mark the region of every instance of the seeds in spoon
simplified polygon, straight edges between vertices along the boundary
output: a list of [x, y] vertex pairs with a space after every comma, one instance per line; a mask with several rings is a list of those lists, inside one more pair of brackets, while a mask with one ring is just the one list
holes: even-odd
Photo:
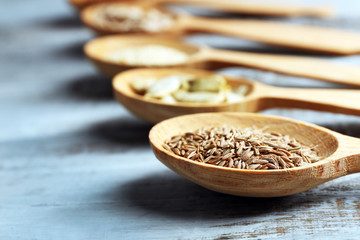
[[[288, 136], [279, 133], [269, 134], [255, 128], [247, 128], [243, 129], [227, 127], [220, 127], [218, 128], [205, 128], [183, 134], [184, 135], [175, 136], [165, 141], [163, 145], [165, 149], [175, 154], [192, 160], [222, 167], [255, 170], [265, 170], [284, 169], [297, 167], [316, 162], [320, 160], [315, 151], [308, 146], [303, 145]], [[296, 151], [288, 151], [288, 149], [296, 149]]]
[[157, 9], [150, 9], [146, 10], [138, 6], [130, 6], [115, 4], [108, 4], [106, 5], [100, 5], [96, 7], [95, 12], [94, 24], [99, 28], [110, 31], [121, 32], [150, 32], [148, 33], [158, 32], [169, 29], [173, 26], [174, 22], [173, 16], [167, 13], [161, 11]]
[[225, 78], [219, 75], [213, 75], [205, 77], [199, 77], [187, 74], [174, 74], [172, 75], [168, 75], [156, 80], [146, 77], [138, 77], [130, 82], [130, 85], [136, 93], [143, 95], [147, 98], [159, 100], [165, 103], [175, 104], [178, 102], [211, 104], [222, 103], [231, 103], [243, 101], [245, 95], [248, 91], [247, 85], [241, 85], [234, 89], [228, 84]]
[[117, 63], [140, 66], [168, 66], [182, 64], [186, 62], [189, 58], [188, 54], [182, 51], [175, 48], [157, 44], [147, 45], [135, 46], [124, 48], [112, 51], [104, 55], [104, 58], [109, 61]]

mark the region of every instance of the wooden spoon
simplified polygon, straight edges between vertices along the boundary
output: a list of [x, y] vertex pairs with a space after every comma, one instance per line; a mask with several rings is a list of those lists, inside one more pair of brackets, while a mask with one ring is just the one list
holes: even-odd
[[143, 35], [110, 35], [112, 36], [101, 37], [93, 40], [87, 43], [84, 48], [86, 56], [90, 59], [101, 72], [111, 77], [124, 70], [137, 67], [151, 67], [151, 64], [147, 65], [133, 65], [113, 62], [107, 59], [106, 55], [117, 50], [135, 46], [158, 45], [162, 45], [174, 48], [188, 54], [188, 60], [182, 64], [172, 65], [176, 66], [199, 67], [213, 69], [220, 63], [229, 66], [238, 65], [277, 72], [290, 75], [313, 78], [331, 82], [360, 86], [360, 67], [338, 65], [326, 60], [321, 60], [314, 58], [285, 55], [254, 53], [214, 49], [207, 47], [200, 47], [187, 44], [180, 40], [175, 38]]
[[267, 16], [292, 17], [305, 16], [318, 17], [322, 18], [329, 17], [334, 15], [334, 7], [327, 5], [318, 6], [312, 5], [302, 5], [293, 3], [281, 2], [275, 2], [245, 1], [243, 0], [239, 1], [221, 0], [223, 1], [213, 0], [152, 0], [140, 1], [131, 0], [133, 1], [119, 0], [67, 0], [79, 10], [85, 7], [96, 3], [109, 2], [137, 2], [140, 4], [144, 2], [152, 5], [177, 4], [198, 6], [222, 11], [226, 12], [258, 15]]
[[[308, 26], [284, 23], [272, 21], [241, 19], [231, 20], [233, 19], [221, 19], [200, 17], [188, 15], [174, 15], [170, 12], [157, 8], [159, 11], [166, 12], [173, 18], [173, 22], [170, 28], [160, 32], [170, 34], [183, 35], [189, 32], [201, 32], [222, 34], [236, 37], [245, 38], [264, 43], [312, 51], [336, 54], [354, 54], [360, 52], [360, 34], [349, 31], [323, 27]], [[90, 6], [83, 10], [81, 14], [81, 18], [85, 24], [99, 34], [110, 34], [135, 32], [134, 30], [126, 31], [110, 28], [104, 23], [99, 24], [98, 12], [102, 9], [104, 5], [111, 6], [135, 6], [144, 9], [145, 12], [155, 8], [154, 6], [144, 5], [129, 3], [104, 3]], [[145, 32], [150, 34], [152, 32]]]
[[181, 68], [177, 68], [151, 69], [146, 68], [131, 70], [118, 74], [113, 80], [114, 97], [130, 111], [141, 118], [152, 123], [156, 123], [169, 118], [181, 115], [206, 112], [256, 112], [271, 108], [298, 108], [357, 115], [360, 115], [360, 90], [320, 89], [293, 88], [275, 87], [248, 80], [243, 78], [237, 79], [226, 77], [228, 83], [234, 89], [242, 85], [246, 85], [249, 90], [243, 101], [234, 103], [209, 104], [197, 103], [187, 103], [167, 104], [155, 99], [145, 98], [134, 91], [130, 85], [131, 81], [139, 77], [159, 79], [163, 77], [175, 74], [188, 74], [201, 77], [210, 76], [217, 73], [197, 69]]
[[[305, 191], [331, 180], [342, 176], [360, 171], [360, 157], [359, 153], [360, 139], [343, 135], [315, 125], [285, 118], [247, 113], [208, 113], [204, 114], [194, 114], [173, 118], [162, 122], [153, 127], [150, 132], [149, 137], [152, 148], [156, 156], [161, 162], [174, 171], [193, 182], [211, 190], [232, 195], [252, 197], [274, 197], [285, 196]], [[240, 128], [255, 127], [264, 129], [268, 132], [277, 132], [294, 138], [304, 145], [313, 146], [322, 160], [316, 163], [290, 169], [280, 170], [243, 170], [231, 168], [226, 168], [197, 162], [175, 155], [162, 147], [163, 143], [170, 137], [206, 127], [220, 127], [225, 126]]]

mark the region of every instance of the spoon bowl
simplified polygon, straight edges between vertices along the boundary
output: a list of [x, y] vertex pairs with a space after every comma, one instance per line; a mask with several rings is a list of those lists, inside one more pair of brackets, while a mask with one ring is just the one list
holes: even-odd
[[[232, 195], [252, 197], [277, 197], [291, 195], [308, 190], [335, 178], [360, 171], [360, 158], [359, 154], [360, 140], [355, 138], [349, 137], [312, 124], [306, 123], [285, 118], [247, 113], [205, 113], [181, 116], [166, 120], [154, 126], [149, 133], [149, 140], [155, 155], [162, 163], [177, 173], [193, 182], [211, 190]], [[277, 132], [294, 138], [304, 145], [312, 146], [322, 160], [318, 162], [300, 167], [277, 170], [249, 170], [221, 167], [198, 162], [177, 156], [163, 147], [165, 141], [173, 136], [203, 128], [224, 126], [240, 128], [256, 127], [262, 129], [266, 132]]]
[[[121, 103], [130, 111], [141, 118], [152, 123], [156, 123], [169, 118], [181, 115], [206, 112], [256, 112], [270, 108], [278, 107], [289, 108], [300, 108], [349, 114], [360, 115], [360, 107], [358, 103], [360, 100], [360, 90], [320, 89], [286, 88], [269, 86], [255, 81], [251, 81], [244, 78], [233, 78], [225, 76], [228, 84], [234, 89], [242, 85], [247, 85], [248, 91], [242, 102], [212, 104], [196, 103], [185, 103], [179, 102], [175, 104], [164, 103], [158, 100], [153, 100], [145, 97], [135, 92], [130, 85], [131, 81], [139, 77], [157, 79], [170, 75], [187, 74], [199, 77], [204, 77], [217, 74], [213, 72], [198, 69], [182, 68], [144, 68], [140, 69], [129, 70], [119, 74], [113, 79], [113, 86], [115, 98]], [[337, 100], [342, 98], [342, 101]]]
[[[118, 34], [145, 33], [150, 34], [176, 35], [180, 35], [179, 28], [176, 14], [166, 10], [160, 6], [156, 6], [151, 2], [145, 1], [135, 2], [129, 1], [113, 2], [109, 1], [111, 2], [98, 3], [87, 7], [81, 11], [80, 16], [81, 19], [84, 24], [91, 29], [98, 35]], [[172, 21], [171, 28], [167, 29], [165, 28], [160, 31], [150, 32], [152, 31], [143, 31], [131, 29], [129, 30], [124, 30], [114, 29], [105, 25], [107, 24], [99, 25], [98, 15], [99, 17], [99, 10], [105, 7], [112, 7], [110, 6], [121, 7], [125, 7], [129, 8], [133, 7], [138, 8], [145, 12], [155, 9], [169, 17]]]
[[186, 44], [177, 38], [173, 37], [159, 37], [138, 35], [129, 35], [125, 36], [119, 35], [110, 36], [98, 38], [87, 43], [84, 47], [85, 54], [102, 73], [113, 78], [118, 73], [127, 70], [140, 67], [156, 67], [150, 64], [146, 65], [136, 64], [138, 65], [128, 64], [124, 62], [118, 63], [106, 59], [106, 55], [114, 51], [131, 47], [153, 45], [159, 45], [173, 48], [185, 53], [189, 56], [188, 61], [183, 64], [179, 64], [171, 65], [171, 67], [193, 67], [206, 68], [206, 63], [196, 60], [200, 54], [201, 48], [187, 44]]
[[213, 72], [187, 68], [167, 68], [163, 69], [148, 68], [140, 69], [130, 70], [116, 76], [113, 80], [113, 86], [115, 98], [130, 111], [144, 120], [154, 123], [176, 116], [195, 113], [208, 112], [224, 112], [228, 111], [241, 112], [253, 112], [258, 109], [254, 100], [251, 96], [256, 83], [253, 83], [245, 79], [238, 79], [226, 78], [228, 84], [233, 88], [235, 88], [241, 85], [245, 85], [249, 88], [247, 95], [249, 96], [239, 103], [220, 103], [216, 104], [190, 103], [179, 102], [175, 104], [164, 103], [158, 100], [145, 98], [134, 91], [130, 84], [132, 80], [138, 77], [159, 79], [166, 76], [175, 74], [188, 74], [200, 77], [206, 77], [216, 74]]

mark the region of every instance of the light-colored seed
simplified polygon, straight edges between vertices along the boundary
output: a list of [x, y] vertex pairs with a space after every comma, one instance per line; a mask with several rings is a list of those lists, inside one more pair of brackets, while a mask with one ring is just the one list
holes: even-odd
[[244, 162], [242, 162], [242, 167], [240, 168], [244, 169], [248, 169], [248, 165]]
[[239, 163], [239, 160], [234, 160], [233, 165], [236, 169]]
[[188, 156], [187, 158], [190, 158], [194, 156], [195, 154], [196, 156], [196, 151], [192, 151]]
[[258, 164], [250, 164], [249, 167], [250, 170], [254, 170], [258, 168], [258, 167], [262, 165]]
[[241, 147], [242, 148], [238, 148], [237, 153], [236, 151], [237, 156], [241, 156], [242, 152], [243, 152], [243, 148]]
[[233, 159], [230, 159], [229, 162], [228, 167], [231, 168], [233, 167], [234, 163]]
[[218, 148], [213, 147], [215, 148], [212, 148], [209, 154], [209, 155], [213, 155], [217, 149]]
[[267, 160], [259, 159], [255, 159], [257, 160], [253, 160], [253, 163], [262, 164], [260, 165], [266, 164], [269, 162]]
[[271, 147], [277, 148], [280, 146], [276, 144], [276, 143], [268, 141], [263, 141], [263, 143]]
[[227, 159], [232, 157], [233, 155], [233, 153], [229, 152], [231, 153], [227, 153], [227, 154], [223, 156], [223, 159]]
[[165, 150], [172, 152], [172, 150], [170, 146], [166, 144], [161, 145], [165, 148], [163, 149], [167, 149]]
[[226, 164], [226, 161], [222, 161], [220, 162], [219, 162], [218, 166], [222, 167], [223, 166]]
[[257, 148], [254, 149], [254, 154], [255, 156], [259, 156], [260, 154], [259, 149]]
[[266, 166], [272, 169], [278, 169], [278, 167], [275, 167], [277, 166], [271, 163], [267, 163], [269, 164], [266, 164]]
[[204, 159], [204, 163], [206, 163], [213, 159], [214, 158], [216, 158], [214, 156], [210, 156]]
[[242, 153], [241, 157], [244, 161], [248, 161], [254, 154], [250, 149], [248, 149]]

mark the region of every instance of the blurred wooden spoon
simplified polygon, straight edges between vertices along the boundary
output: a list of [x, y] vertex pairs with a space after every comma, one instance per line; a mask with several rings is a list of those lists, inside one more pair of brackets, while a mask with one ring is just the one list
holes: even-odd
[[[193, 16], [186, 14], [174, 14], [152, 5], [149, 6], [146, 2], [142, 4], [110, 2], [90, 6], [84, 9], [81, 13], [81, 19], [85, 24], [99, 34], [103, 35], [121, 33], [149, 33], [147, 34], [161, 33], [183, 35], [189, 32], [197, 32], [214, 33], [243, 38], [275, 45], [311, 51], [338, 54], [354, 54], [360, 52], [360, 34], [350, 31], [323, 27], [309, 26], [262, 20], [209, 18]], [[121, 16], [121, 20], [106, 20], [104, 11], [104, 7], [113, 8], [112, 12], [115, 12], [117, 7], [129, 8], [127, 12], [131, 12], [131, 8], [144, 9], [141, 11], [148, 12], [158, 10], [159, 17], [152, 17], [147, 20], [146, 24], [140, 24], [152, 27], [143, 28], [129, 27], [127, 23], [132, 22], [131, 17], [127, 16]]]
[[[130, 35], [113, 35], [109, 36], [97, 38], [87, 43], [84, 48], [85, 54], [95, 65], [101, 72], [111, 77], [122, 71], [132, 68], [141, 67], [152, 67], [156, 66], [149, 63], [145, 65], [138, 64], [136, 65], [123, 62], [117, 62], [107, 59], [109, 54], [119, 50], [134, 47], [153, 45], [160, 45], [173, 48], [188, 54], [188, 58], [185, 62], [178, 64], [157, 65], [157, 67], [178, 66], [212, 68], [220, 63], [224, 66], [231, 66], [238, 65], [277, 72], [290, 75], [307, 77], [332, 82], [340, 83], [357, 86], [360, 86], [360, 67], [341, 65], [335, 64], [329, 61], [314, 58], [285, 55], [255, 53], [247, 52], [223, 50], [206, 47], [201, 47], [187, 44], [178, 39], [164, 36]], [[157, 56], [149, 56], [150, 61]]]
[[269, 16], [290, 17], [307, 16], [324, 18], [322, 17], [329, 17], [334, 15], [334, 8], [329, 5], [308, 5], [283, 2], [272, 2], [250, 1], [238, 1], [224, 0], [220, 1], [216, 0], [142, 0], [102, 0], [68, 0], [71, 4], [79, 10], [87, 6], [98, 3], [107, 2], [130, 2], [134, 3], [138, 2], [140, 4], [145, 2], [152, 5], [161, 5], [174, 4], [189, 5], [203, 7], [225, 12], [258, 15]]
[[[331, 180], [348, 174], [360, 172], [360, 139], [342, 135], [324, 128], [311, 124], [285, 118], [246, 113], [207, 113], [205, 114], [194, 114], [173, 118], [162, 122], [154, 126], [151, 130], [149, 136], [150, 143], [156, 156], [161, 162], [174, 171], [193, 182], [211, 190], [232, 195], [252, 197], [274, 197], [285, 196], [305, 191]], [[266, 132], [277, 132], [291, 137], [308, 146], [315, 146], [314, 148], [322, 160], [318, 162], [301, 167], [277, 170], [245, 170], [215, 166], [209, 164], [197, 162], [178, 156], [167, 150], [163, 146], [164, 142], [170, 137], [203, 128], [224, 126], [240, 128], [256, 127], [261, 129], [266, 128]]]
[[243, 101], [232, 103], [206, 104], [202, 103], [189, 103], [179, 102], [175, 104], [164, 103], [155, 99], [150, 99], [136, 93], [130, 85], [131, 81], [138, 78], [150, 79], [159, 79], [171, 75], [188, 74], [200, 77], [204, 77], [213, 75], [218, 73], [196, 69], [182, 68], [167, 68], [161, 69], [155, 68], [151, 69], [146, 68], [131, 70], [118, 74], [113, 80], [114, 97], [130, 111], [141, 118], [152, 123], [156, 123], [169, 118], [181, 115], [206, 112], [256, 112], [271, 108], [295, 108], [308, 109], [338, 113], [351, 114], [360, 116], [360, 90], [319, 89], [293, 88], [275, 87], [267, 85], [254, 81], [250, 81], [246, 79], [237, 79], [225, 77], [229, 85], [234, 89], [242, 85], [246, 85], [249, 89]]

